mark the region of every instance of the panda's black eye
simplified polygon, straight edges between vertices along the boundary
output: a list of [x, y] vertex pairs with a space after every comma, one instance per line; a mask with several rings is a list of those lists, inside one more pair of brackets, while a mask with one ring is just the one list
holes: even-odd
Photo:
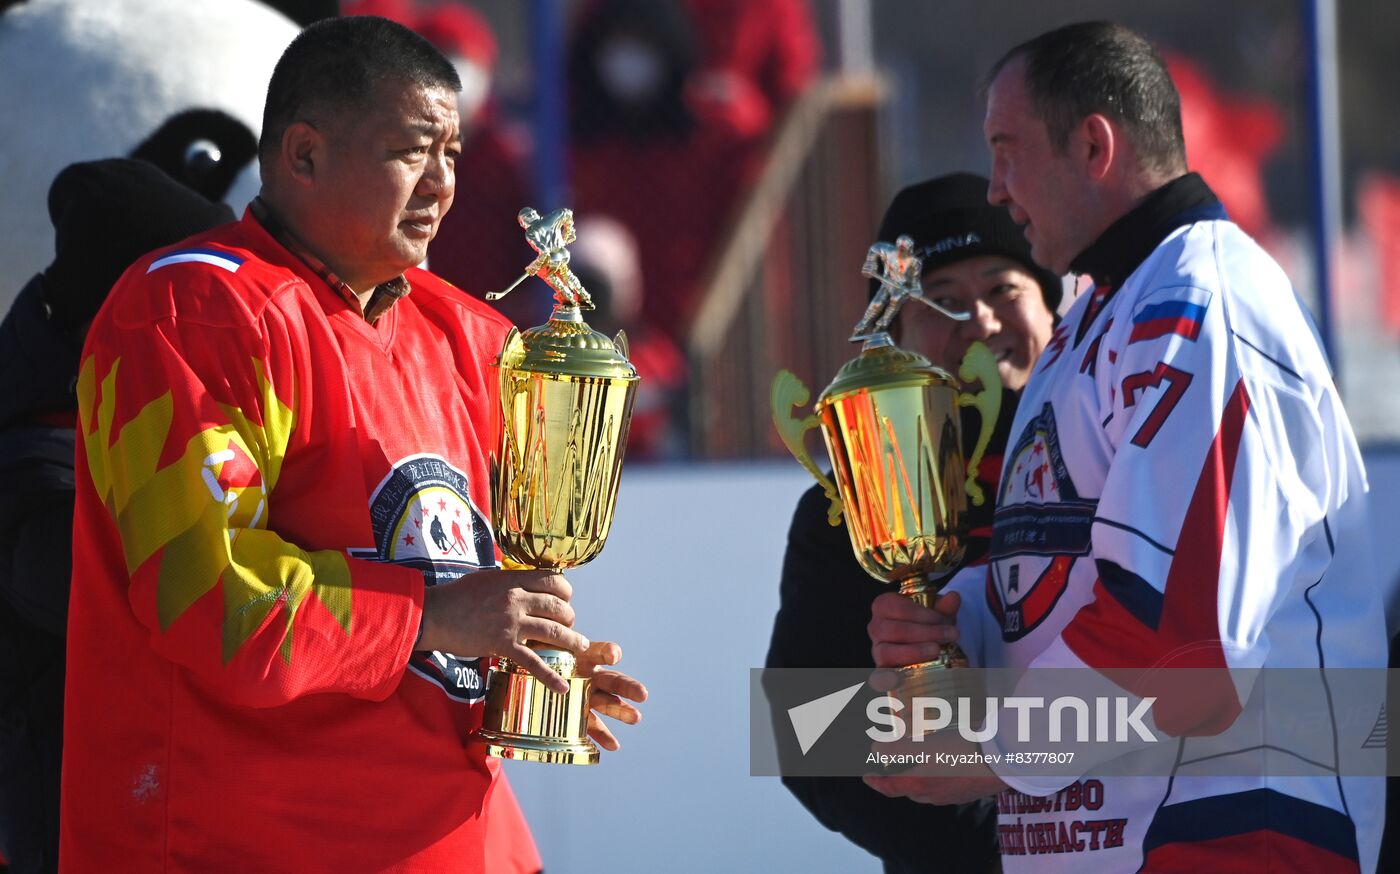
[[237, 119], [219, 110], [192, 108], [171, 116], [131, 152], [129, 156], [153, 163], [175, 179], [198, 191], [211, 200], [221, 199], [226, 195], [238, 174], [248, 167], [256, 153], [257, 139], [250, 129]]
[[204, 176], [217, 168], [222, 158], [222, 152], [214, 142], [206, 139], [196, 139], [187, 146], [183, 157], [185, 165], [195, 176]]

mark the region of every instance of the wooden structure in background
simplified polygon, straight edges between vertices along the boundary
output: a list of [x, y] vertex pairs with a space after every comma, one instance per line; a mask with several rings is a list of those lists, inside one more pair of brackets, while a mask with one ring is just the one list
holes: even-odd
[[879, 79], [835, 76], [820, 81], [792, 108], [774, 141], [764, 169], [747, 202], [743, 204], [711, 267], [702, 304], [689, 335], [686, 349], [690, 371], [690, 454], [695, 460], [785, 455], [771, 423], [769, 386], [780, 368], [792, 369], [817, 395], [856, 348], [846, 340], [867, 303], [866, 282], [858, 273], [878, 227], [883, 190], [879, 141], [879, 114], [888, 90]]

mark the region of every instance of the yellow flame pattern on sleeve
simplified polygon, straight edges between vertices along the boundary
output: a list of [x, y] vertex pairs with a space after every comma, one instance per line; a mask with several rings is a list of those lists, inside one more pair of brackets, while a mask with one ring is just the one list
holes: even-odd
[[[352, 629], [351, 574], [344, 555], [334, 551], [307, 552], [266, 530], [268, 498], [273, 494], [295, 422], [294, 411], [278, 397], [259, 360], [253, 360], [260, 397], [261, 426], [238, 407], [219, 405], [228, 421], [192, 435], [179, 459], [158, 470], [156, 465], [171, 435], [173, 397], [169, 390], [144, 406], [112, 439], [121, 358], [101, 377], [100, 402], [94, 356], [84, 360], [77, 385], [87, 461], [94, 487], [116, 522], [130, 575], [158, 553], [157, 616], [162, 633], [217, 585], [222, 588], [224, 617], [220, 652], [226, 664], [277, 609], [282, 634], [279, 653], [290, 664], [293, 620], [308, 594], [314, 594], [348, 636]], [[257, 467], [259, 482], [222, 488], [219, 477], [225, 464], [243, 455]]]

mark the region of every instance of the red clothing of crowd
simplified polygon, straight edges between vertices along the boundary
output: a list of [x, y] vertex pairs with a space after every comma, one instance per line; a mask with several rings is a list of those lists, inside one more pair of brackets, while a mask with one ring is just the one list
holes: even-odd
[[[805, 3], [789, 0], [742, 2], [735, 0], [691, 0], [680, 10], [639, 0], [607, 0], [585, 10], [574, 33], [570, 59], [571, 111], [570, 175], [577, 211], [619, 219], [635, 235], [641, 254], [644, 294], [642, 319], [682, 345], [705, 290], [704, 283], [730, 224], [762, 166], [768, 134], [781, 112], [815, 74], [819, 48]], [[624, 94], [607, 74], [608, 52], [623, 41], [653, 53], [661, 67], [650, 90], [641, 96]]]

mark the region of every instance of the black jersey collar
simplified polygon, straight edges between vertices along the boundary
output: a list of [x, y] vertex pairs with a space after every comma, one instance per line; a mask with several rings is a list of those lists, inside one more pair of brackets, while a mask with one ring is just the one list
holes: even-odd
[[1197, 173], [1188, 173], [1170, 182], [1148, 195], [1139, 205], [1115, 222], [1093, 243], [1071, 262], [1070, 268], [1073, 273], [1090, 275], [1098, 287], [1117, 288], [1167, 236], [1180, 227], [1199, 221], [1228, 218], [1224, 208], [1216, 196]]

